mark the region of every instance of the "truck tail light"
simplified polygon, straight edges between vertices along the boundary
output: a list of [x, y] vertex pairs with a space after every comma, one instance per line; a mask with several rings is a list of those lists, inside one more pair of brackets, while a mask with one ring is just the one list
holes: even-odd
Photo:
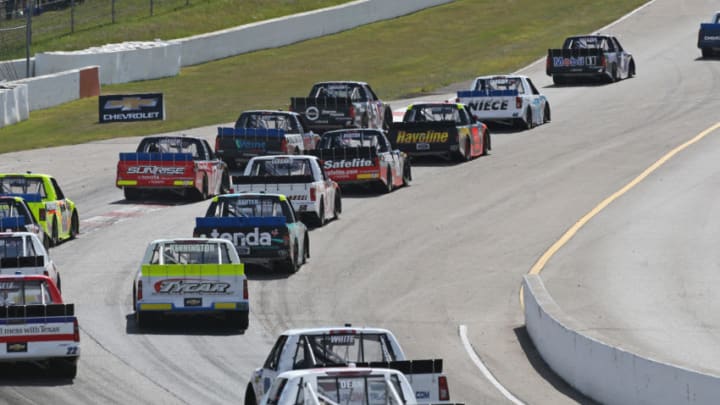
[[46, 219], [46, 212], [45, 208], [40, 208], [38, 212], [39, 221], [45, 221]]
[[137, 299], [138, 301], [143, 299], [143, 293], [142, 280], [139, 280], [137, 286]]
[[603, 68], [607, 68], [607, 61], [605, 55], [601, 55], [600, 60], [600, 64]]
[[287, 139], [282, 138], [281, 145], [280, 147], [281, 151], [288, 155], [289, 151], [288, 153], [287, 143]]
[[243, 299], [247, 300], [249, 296], [248, 290], [248, 286], [247, 279], [244, 279], [243, 282]]
[[286, 246], [290, 246], [290, 238], [288, 234], [284, 234], [286, 235], [283, 235], [283, 244]]
[[519, 109], [522, 107], [522, 98], [519, 96], [517, 96], [516, 99], [516, 108]]
[[309, 191], [310, 193], [310, 201], [316, 201], [316, 190], [314, 186], [312, 186]]
[[354, 119], [356, 115], [355, 109], [353, 105], [351, 105], [349, 109], [349, 114], [351, 119]]
[[548, 74], [550, 73], [551, 63], [551, 57], [548, 55], [546, 59], [546, 74]]
[[78, 342], [80, 341], [79, 326], [77, 319], [76, 317], [73, 322], [73, 341]]
[[292, 104], [291, 103], [288, 109], [288, 111], [292, 112], [294, 111], [293, 108]]
[[446, 376], [441, 376], [438, 378], [439, 400], [444, 401], [449, 401], [450, 399], [449, 390]]
[[220, 137], [218, 136], [216, 136], [215, 141], [215, 150], [216, 154], [217, 152], [220, 148]]

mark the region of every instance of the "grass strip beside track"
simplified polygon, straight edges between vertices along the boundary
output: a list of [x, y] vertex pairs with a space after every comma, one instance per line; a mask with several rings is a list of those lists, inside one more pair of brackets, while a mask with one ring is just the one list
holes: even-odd
[[29, 120], [0, 129], [0, 153], [19, 150], [86, 142], [96, 140], [166, 132], [233, 121], [242, 110], [255, 108], [288, 108], [289, 97], [305, 95], [313, 82], [324, 80], [363, 80], [369, 82], [382, 99], [391, 99], [427, 93], [451, 84], [469, 80], [480, 74], [506, 73], [517, 69], [544, 55], [549, 47], [559, 46], [567, 35], [590, 32], [624, 15], [646, 1], [642, 0], [589, 0], [581, 2], [569, 0], [510, 0], [503, 2], [492, 0], [459, 0], [450, 4], [422, 11], [409, 16], [365, 26], [349, 31], [280, 48], [260, 51], [183, 69], [177, 77], [102, 87], [103, 94], [162, 92], [165, 96], [167, 121], [98, 124], [97, 98], [83, 99], [50, 109], [31, 112]]

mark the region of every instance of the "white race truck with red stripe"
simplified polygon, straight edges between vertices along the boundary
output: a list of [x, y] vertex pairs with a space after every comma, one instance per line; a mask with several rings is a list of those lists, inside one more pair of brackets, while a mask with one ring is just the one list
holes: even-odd
[[342, 209], [340, 188], [337, 183], [329, 178], [317, 157], [304, 155], [276, 155], [270, 156], [253, 157], [248, 163], [242, 176], [233, 176], [233, 187], [235, 192], [265, 192], [285, 195], [291, 202], [295, 211], [303, 217], [303, 222], [307, 221], [322, 227], [329, 219], [338, 219]]
[[62, 296], [50, 277], [43, 275], [0, 275], [0, 363], [39, 362], [47, 363], [51, 374], [61, 378], [74, 379], [77, 372], [77, 363], [80, 353], [78, 320], [74, 315], [74, 305], [62, 303]]
[[346, 326], [287, 330], [279, 336], [263, 366], [254, 371], [247, 386], [244, 405], [257, 405], [270, 388], [276, 378], [285, 371], [354, 365], [358, 367], [389, 368], [402, 372], [410, 383], [417, 404], [451, 404], [449, 390], [446, 376], [442, 372], [442, 359], [408, 360], [394, 335], [388, 329]]

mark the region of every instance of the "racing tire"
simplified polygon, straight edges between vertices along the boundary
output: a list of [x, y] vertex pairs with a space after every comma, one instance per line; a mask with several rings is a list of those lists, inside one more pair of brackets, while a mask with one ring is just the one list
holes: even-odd
[[369, 118], [367, 114], [364, 114], [361, 119], [361, 128], [369, 128]]
[[44, 247], [47, 252], [51, 246], [50, 239], [50, 238], [47, 234], [43, 233], [43, 241], [42, 239], [43, 247]]
[[393, 121], [393, 114], [392, 110], [388, 107], [386, 107], [383, 119], [383, 129], [385, 130], [389, 130], [392, 125]]
[[138, 200], [140, 196], [140, 191], [136, 189], [132, 188], [127, 188], [127, 187], [123, 189], [124, 196], [126, 201], [131, 201]]
[[61, 279], [59, 274], [58, 272], [57, 277], [56, 286], [59, 292], [63, 292], [62, 291]]
[[257, 405], [257, 402], [254, 390], [250, 384], [248, 384], [245, 395], [244, 405]]
[[483, 145], [482, 156], [484, 156], [488, 155], [488, 152], [490, 148], [490, 136], [488, 131], [483, 132]]
[[334, 219], [338, 219], [342, 211], [342, 198], [338, 189], [336, 192], [334, 204]]
[[617, 67], [616, 64], [613, 64], [611, 68], [611, 75], [608, 82], [613, 83], [618, 81], [617, 71]]
[[391, 169], [388, 166], [387, 173], [387, 182], [384, 184], [383, 189], [383, 193], [387, 194], [392, 192], [393, 188], [393, 184], [392, 173]]
[[636, 74], [636, 68], [635, 64], [634, 59], [631, 59], [629, 64], [628, 73], [628, 78], [634, 77]]
[[466, 139], [465, 144], [465, 149], [463, 157], [463, 160], [466, 162], [472, 160], [472, 147], [470, 139]]
[[543, 123], [547, 123], [551, 121], [551, 110], [549, 104], [550, 103], [546, 103], [543, 115]]
[[325, 212], [324, 202], [322, 201], [320, 202], [319, 211], [317, 215], [316, 214], [315, 222], [316, 226], [321, 227], [326, 223]]
[[309, 246], [310, 244], [309, 240], [309, 236], [306, 232], [304, 240], [303, 263], [304, 264], [306, 264], [308, 259], [310, 258], [310, 250]]
[[298, 248], [297, 243], [295, 243], [292, 258], [288, 261], [284, 263], [285, 271], [290, 274], [293, 274], [297, 272], [300, 266], [299, 267], [298, 256]]
[[59, 232], [57, 222], [57, 217], [53, 217], [51, 233], [50, 245], [54, 247], [58, 245], [59, 243]]
[[567, 84], [567, 80], [564, 77], [560, 76], [552, 76], [553, 82], [556, 86], [562, 86]]
[[73, 358], [72, 360], [66, 359], [53, 359], [49, 361], [49, 370], [51, 375], [55, 377], [66, 379], [74, 379], [77, 374], [77, 359]]
[[77, 211], [73, 211], [71, 219], [70, 240], [76, 239], [79, 234], [79, 220], [78, 216]]
[[412, 181], [412, 172], [411, 165], [410, 161], [406, 159], [404, 164], [403, 171], [403, 186], [405, 187], [409, 186], [411, 181]]
[[203, 180], [202, 191], [198, 191], [198, 197], [199, 201], [202, 201], [207, 200], [209, 194], [208, 191], [208, 179], [206, 174], [203, 175]]
[[230, 177], [227, 171], [223, 171], [221, 177], [220, 194], [226, 194], [230, 193], [231, 186], [230, 183]]
[[248, 329], [249, 325], [249, 311], [238, 311], [236, 312], [228, 312], [226, 315], [226, 320], [232, 328], [244, 331]]
[[531, 129], [534, 127], [532, 111], [528, 108], [526, 114], [526, 116], [524, 122], [524, 129]]

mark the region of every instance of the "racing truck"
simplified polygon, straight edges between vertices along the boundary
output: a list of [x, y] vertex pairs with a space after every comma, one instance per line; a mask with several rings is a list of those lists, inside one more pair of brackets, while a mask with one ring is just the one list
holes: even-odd
[[0, 174], [0, 196], [20, 197], [26, 202], [38, 224], [42, 227], [48, 242], [49, 246], [57, 246], [61, 241], [73, 239], [79, 234], [79, 219], [77, 207], [74, 202], [65, 196], [55, 178], [49, 175], [27, 172], [29, 173]]
[[137, 325], [141, 328], [149, 326], [164, 316], [183, 315], [211, 315], [224, 316], [228, 326], [245, 331], [249, 323], [249, 307], [247, 279], [245, 275], [244, 268], [231, 242], [222, 239], [190, 238], [182, 239], [161, 239], [153, 241], [148, 245], [133, 283], [133, 306]]
[[291, 97], [290, 110], [300, 113], [306, 121], [310, 129], [318, 133], [322, 133], [329, 130], [348, 128], [365, 128], [388, 129], [393, 121], [392, 111], [389, 105], [379, 99], [368, 83], [355, 81], [330, 81], [315, 83], [307, 97]]
[[530, 129], [535, 126], [549, 122], [551, 118], [550, 104], [545, 96], [540, 93], [529, 77], [517, 75], [501, 75], [497, 76], [485, 76], [477, 77], [469, 90], [457, 92], [457, 101], [466, 105], [473, 116], [482, 122], [513, 126], [520, 129]]
[[214, 197], [204, 216], [196, 218], [196, 225], [192, 235], [203, 238], [219, 238], [231, 241], [243, 263], [260, 265], [293, 274], [310, 258], [308, 229], [297, 217], [292, 205], [285, 195], [279, 194], [253, 192], [229, 194]]
[[60, 378], [71, 379], [75, 378], [77, 371], [77, 363], [80, 356], [80, 338], [78, 322], [74, 314], [74, 305], [64, 303], [59, 290], [47, 275], [0, 275], [0, 364], [33, 362], [47, 364], [52, 375]]
[[320, 158], [324, 170], [330, 178], [339, 184], [342, 188], [355, 185], [372, 186], [377, 188], [384, 193], [388, 193], [397, 187], [409, 185], [412, 178], [411, 171], [411, 165], [407, 155], [399, 150], [393, 150], [384, 132], [377, 129], [341, 129], [324, 133], [317, 148], [311, 153]]
[[400, 371], [384, 368], [331, 367], [316, 369], [286, 371], [277, 377], [260, 403], [261, 405], [280, 404], [332, 404], [355, 405], [377, 404], [416, 405], [413, 389], [407, 379]]
[[278, 376], [287, 371], [353, 365], [360, 367], [390, 368], [401, 371], [405, 376], [411, 385], [412, 398], [420, 404], [430, 403], [434, 404], [447, 403], [450, 399], [447, 377], [442, 373], [443, 359], [408, 360], [395, 336], [387, 329], [346, 325], [341, 327], [331, 327], [296, 329], [287, 330], [278, 337], [263, 366], [252, 373], [245, 392], [245, 405], [256, 405], [268, 392]]
[[293, 112], [273, 110], [255, 110], [242, 112], [236, 122], [234, 128], [220, 127], [216, 136], [215, 147], [217, 154], [228, 166], [231, 172], [242, 171], [249, 159], [256, 156], [283, 154], [301, 154], [313, 149], [319, 138], [319, 135], [306, 128], [303, 118], [300, 114]]
[[720, 12], [716, 12], [713, 16], [710, 23], [701, 23], [698, 34], [698, 47], [701, 51], [703, 58], [709, 58], [715, 56], [716, 53], [720, 51]]
[[569, 84], [571, 80], [588, 79], [597, 79], [608, 82], [614, 82], [626, 78], [633, 77], [636, 73], [636, 64], [631, 54], [625, 51], [615, 36], [597, 35], [581, 35], [566, 38], [561, 49], [549, 49], [546, 61], [546, 74], [552, 76], [553, 82], [557, 85]]
[[448, 103], [421, 103], [410, 105], [405, 112], [402, 122], [395, 122], [388, 133], [388, 138], [393, 147], [412, 157], [433, 155], [445, 158], [457, 158], [464, 161], [468, 161], [475, 157], [487, 154], [490, 147], [490, 133], [486, 125], [475, 120], [470, 114], [466, 106], [462, 104]]
[[0, 232], [0, 274], [8, 275], [17, 274], [32, 275], [37, 274], [49, 276], [53, 281], [59, 290], [61, 290], [61, 281], [59, 272], [54, 262], [50, 257], [46, 249], [38, 238], [33, 232]]
[[36, 219], [27, 203], [23, 198], [15, 196], [0, 196], [0, 232], [17, 231], [25, 231], [30, 232], [36, 235], [46, 249], [50, 248], [50, 241], [43, 229]]
[[201, 200], [207, 199], [211, 195], [222, 194], [230, 190], [230, 179], [227, 165], [215, 155], [208, 142], [203, 138], [184, 136], [161, 135], [145, 137], [141, 140], [135, 152], [123, 152], [119, 154], [119, 160], [117, 165], [116, 186], [123, 190], [125, 199], [129, 201], [140, 199], [146, 192], [166, 191]]
[[316, 156], [303, 156], [279, 155], [273, 156], [254, 157], [250, 160], [242, 176], [233, 176], [233, 187], [235, 192], [268, 192], [285, 195], [291, 202], [296, 213], [300, 215], [304, 222], [322, 226], [330, 219], [337, 219], [341, 211], [341, 191], [338, 184], [327, 176]]

